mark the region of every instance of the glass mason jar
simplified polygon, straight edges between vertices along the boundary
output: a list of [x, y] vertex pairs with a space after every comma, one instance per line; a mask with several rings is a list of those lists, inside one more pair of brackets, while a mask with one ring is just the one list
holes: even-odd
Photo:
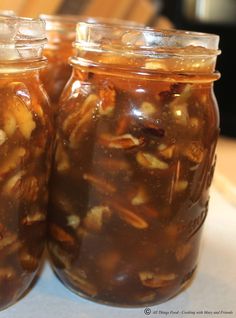
[[53, 106], [57, 106], [61, 93], [70, 77], [71, 76], [72, 68], [68, 61], [69, 57], [74, 56], [74, 49], [72, 45], [76, 37], [76, 24], [80, 21], [92, 23], [96, 23], [97, 21], [116, 24], [127, 24], [131, 25], [136, 24], [130, 21], [125, 21], [117, 19], [94, 18], [72, 15], [49, 15], [41, 14], [40, 16], [46, 23], [48, 42], [44, 50], [44, 54], [48, 60], [48, 66], [41, 73], [41, 78], [44, 84], [46, 90], [52, 102]]
[[81, 23], [77, 27], [76, 55], [70, 59], [73, 69], [73, 74], [63, 93], [57, 115], [56, 149], [50, 187], [49, 221], [50, 227], [49, 250], [54, 271], [64, 284], [81, 296], [103, 303], [124, 306], [140, 306], [160, 303], [174, 296], [189, 284], [196, 269], [202, 229], [208, 211], [209, 191], [215, 164], [215, 150], [219, 128], [219, 119], [217, 105], [213, 90], [213, 81], [220, 77], [215, 70], [216, 57], [218, 53], [218, 35], [178, 31], [157, 31], [150, 29], [96, 25]]
[[0, 310], [12, 304], [23, 295], [36, 275], [45, 244], [45, 225], [47, 200], [48, 194], [47, 188], [51, 150], [50, 141], [52, 130], [48, 100], [39, 78], [39, 70], [45, 67], [46, 61], [42, 56], [43, 47], [46, 41], [45, 27], [44, 22], [38, 19], [14, 18], [0, 18], [0, 102], [2, 106], [0, 110]]

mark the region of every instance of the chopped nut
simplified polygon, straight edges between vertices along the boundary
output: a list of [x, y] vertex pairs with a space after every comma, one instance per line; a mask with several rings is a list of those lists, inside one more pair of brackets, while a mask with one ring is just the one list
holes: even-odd
[[14, 149], [8, 154], [7, 158], [1, 160], [0, 167], [0, 176], [9, 172], [14, 169], [18, 166], [25, 155], [26, 154], [26, 150], [24, 148], [20, 147]]
[[108, 206], [96, 206], [89, 210], [85, 218], [84, 219], [84, 224], [87, 229], [97, 232], [101, 230], [104, 223], [110, 218], [111, 214], [111, 212]]
[[188, 181], [184, 180], [180, 180], [176, 182], [174, 186], [175, 193], [176, 192], [180, 192], [186, 190], [186, 189], [188, 186]]
[[10, 137], [15, 133], [17, 126], [16, 120], [13, 114], [9, 111], [7, 111], [3, 116], [4, 121], [4, 125], [3, 126], [4, 130], [8, 137]]
[[7, 139], [7, 136], [5, 132], [1, 129], [0, 130], [0, 146], [4, 144]]
[[70, 131], [72, 130], [74, 125], [87, 114], [94, 110], [96, 105], [99, 100], [99, 98], [98, 96], [94, 94], [90, 94], [83, 102], [79, 108], [78, 111], [75, 111], [69, 114], [69, 115], [64, 121], [62, 127], [64, 131]]
[[153, 115], [156, 112], [156, 108], [155, 107], [152, 103], [148, 102], [147, 103], [146, 101], [142, 103], [140, 107], [140, 112], [141, 110], [142, 115], [147, 116]]
[[150, 271], [144, 271], [139, 273], [139, 277], [143, 285], [147, 287], [153, 288], [157, 288], [168, 287], [171, 283], [172, 281], [176, 279], [177, 276], [173, 273], [165, 274], [161, 274]]
[[[56, 260], [56, 263], [60, 262], [59, 263], [61, 268], [61, 266], [64, 268], [70, 268], [71, 266], [71, 256], [67, 253], [66, 253], [64, 249], [63, 249], [58, 245], [52, 242], [49, 242], [49, 248], [52, 255]], [[58, 264], [57, 265], [58, 267]]]
[[183, 244], [177, 247], [175, 255], [178, 262], [179, 260], [179, 262], [185, 259], [192, 249], [192, 247], [190, 243], [185, 243], [187, 244]]
[[90, 174], [84, 174], [83, 177], [83, 179], [88, 181], [94, 185], [98, 190], [105, 192], [112, 193], [116, 192], [116, 188], [113, 185], [102, 179]]
[[99, 98], [98, 96], [94, 94], [90, 94], [85, 100], [78, 111], [71, 114], [67, 117], [63, 124], [63, 129], [67, 132], [69, 132], [69, 138], [70, 146], [72, 149], [76, 149], [79, 141], [88, 127], [87, 125], [90, 124], [91, 120], [99, 102]]
[[75, 239], [68, 233], [62, 228], [55, 224], [51, 224], [50, 227], [50, 233], [53, 238], [57, 241], [63, 243], [64, 243], [70, 246], [74, 246], [75, 244]]
[[74, 269], [71, 271], [65, 270], [65, 273], [72, 284], [73, 285], [80, 289], [87, 294], [93, 297], [96, 296], [97, 292], [97, 290], [95, 286], [87, 280], [87, 275], [84, 270], [77, 268], [75, 271]]
[[184, 149], [183, 154], [191, 161], [197, 164], [201, 163], [203, 159], [204, 155], [204, 150], [203, 145], [199, 142], [195, 141], [191, 143]]
[[9, 267], [2, 267], [4, 268], [0, 268], [0, 280], [11, 279], [15, 277], [16, 275], [16, 274], [13, 268]]
[[104, 115], [108, 116], [112, 115], [113, 111], [114, 111], [115, 107], [116, 91], [108, 84], [109, 85], [103, 85], [103, 89], [101, 91], [100, 89], [99, 95], [100, 99], [99, 112], [100, 115]]
[[59, 172], [63, 172], [67, 171], [70, 167], [70, 162], [69, 157], [63, 147], [61, 143], [58, 143], [57, 146], [55, 154], [55, 160], [57, 167], [57, 171]]
[[67, 224], [68, 226], [74, 228], [72, 229], [77, 229], [79, 227], [80, 223], [80, 221], [81, 221], [79, 216], [75, 214], [67, 216]]
[[168, 146], [164, 144], [160, 144], [158, 148], [158, 152], [161, 156], [162, 157], [165, 159], [171, 159], [173, 157], [175, 149], [175, 147], [177, 146], [173, 145]]
[[182, 93], [180, 94], [175, 94], [175, 97], [173, 101], [169, 105], [174, 118], [175, 118], [175, 122], [178, 124], [185, 126], [187, 125], [189, 120], [188, 105], [188, 100], [191, 95], [191, 85], [189, 84], [190, 85], [186, 85]]
[[0, 232], [0, 250], [1, 250], [6, 247], [8, 247], [8, 248], [17, 241], [17, 235], [12, 233], [5, 230], [4, 230]]
[[134, 137], [130, 134], [126, 134], [118, 136], [113, 136], [108, 134], [104, 134], [100, 136], [100, 140], [101, 144], [109, 148], [123, 149], [127, 149], [139, 146], [143, 143], [143, 140], [138, 139]]
[[119, 204], [113, 201], [111, 201], [110, 204], [111, 207], [118, 213], [119, 217], [127, 223], [134, 227], [138, 229], [144, 229], [148, 227], [149, 226], [147, 222], [142, 218], [133, 212]]
[[14, 195], [14, 192], [11, 191], [15, 190], [14, 188], [18, 183], [21, 179], [22, 177], [25, 173], [25, 171], [21, 171], [19, 172], [8, 180], [3, 187], [3, 191], [2, 189], [3, 194], [8, 195]]
[[39, 260], [30, 254], [26, 251], [22, 251], [20, 254], [20, 260], [22, 267], [26, 270], [30, 272], [33, 272], [38, 268], [39, 264]]
[[17, 127], [25, 138], [28, 139], [31, 137], [32, 132], [36, 127], [36, 125], [33, 119], [33, 115], [32, 114], [25, 103], [22, 100], [22, 99], [16, 96], [13, 96], [13, 99], [11, 107], [13, 113], [15, 117], [17, 123]]
[[14, 195], [18, 198], [33, 202], [37, 200], [39, 191], [39, 186], [37, 178], [33, 176], [28, 176], [30, 177], [25, 178], [21, 181], [18, 182], [15, 188], [15, 192]]
[[141, 151], [137, 153], [136, 158], [137, 162], [144, 167], [150, 169], [158, 169], [163, 170], [168, 169], [169, 165], [166, 162], [162, 161], [153, 155], [149, 153], [141, 152]]
[[44, 222], [46, 219], [46, 212], [44, 212], [39, 210], [37, 211], [36, 212], [32, 214], [28, 214], [27, 216], [22, 219], [22, 224], [24, 225], [28, 225], [26, 226], [32, 225], [39, 222]]
[[144, 204], [148, 202], [149, 198], [146, 191], [145, 191], [144, 187], [140, 186], [136, 194], [132, 199], [131, 203], [133, 204], [131, 205], [140, 205]]

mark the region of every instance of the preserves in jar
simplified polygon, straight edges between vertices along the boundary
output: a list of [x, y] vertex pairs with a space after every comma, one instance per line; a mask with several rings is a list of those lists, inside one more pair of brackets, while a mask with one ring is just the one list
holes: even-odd
[[45, 66], [45, 61], [41, 55], [42, 49], [46, 40], [44, 23], [40, 19], [6, 18], [0, 17], [0, 29], [3, 30], [0, 35], [0, 125], [0, 310], [14, 303], [24, 294], [35, 276], [39, 267], [45, 243], [46, 217], [46, 212], [48, 193], [48, 182], [51, 154], [51, 144], [50, 140], [52, 132], [51, 119], [48, 100], [39, 80], [39, 69]]
[[214, 165], [214, 154], [219, 128], [218, 112], [213, 90], [213, 81], [220, 76], [214, 71], [218, 45], [218, 36], [178, 31], [160, 32], [143, 28], [98, 26], [82, 23], [77, 26], [76, 57], [70, 58], [74, 68], [72, 77], [62, 97], [57, 117], [56, 149], [50, 185], [49, 228], [49, 240], [48, 245], [53, 268], [63, 283], [75, 292], [94, 301], [121, 306], [140, 306], [160, 303], [172, 297], [188, 285], [196, 269], [202, 226], [207, 215], [209, 192]]

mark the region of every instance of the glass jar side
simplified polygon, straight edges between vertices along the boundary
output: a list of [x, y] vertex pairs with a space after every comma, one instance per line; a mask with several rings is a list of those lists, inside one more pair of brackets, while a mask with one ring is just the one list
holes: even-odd
[[[51, 157], [51, 146], [52, 130], [51, 113], [47, 97], [39, 80], [39, 70], [45, 63], [40, 54], [41, 50], [34, 41], [41, 41], [38, 36], [32, 34], [30, 27], [37, 22], [30, 19], [23, 19], [22, 24], [19, 17], [9, 23], [5, 20], [0, 20], [0, 25], [4, 27], [6, 31], [4, 43], [1, 37], [0, 48], [6, 45], [6, 53], [18, 50], [21, 57], [7, 59], [7, 53], [4, 59], [0, 61], [0, 103], [5, 106], [0, 108], [0, 256], [1, 260], [0, 269], [0, 306], [1, 310], [15, 303], [26, 291], [37, 273], [44, 248], [46, 231], [46, 214], [48, 191], [47, 187]], [[28, 42], [21, 38], [22, 32], [31, 34], [32, 38], [28, 35]], [[26, 46], [29, 54], [21, 54]], [[39, 43], [40, 48], [43, 43]]]
[[202, 226], [207, 215], [209, 196], [209, 188], [214, 168], [214, 154], [219, 128], [219, 117], [212, 84], [205, 74], [205, 83], [202, 78], [189, 76], [181, 77], [170, 73], [168, 77], [158, 73], [131, 75], [129, 66], [119, 72], [117, 68], [77, 65], [74, 69], [73, 75], [62, 97], [57, 119], [57, 131], [55, 160], [52, 171], [49, 217], [50, 235], [48, 244], [54, 270], [65, 285], [80, 295], [95, 301], [122, 306], [142, 306], [160, 303], [172, 297], [186, 287], [191, 280], [197, 265]]

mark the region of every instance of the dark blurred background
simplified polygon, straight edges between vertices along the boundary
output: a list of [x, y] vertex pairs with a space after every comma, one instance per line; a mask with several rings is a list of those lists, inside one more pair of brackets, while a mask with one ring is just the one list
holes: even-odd
[[162, 14], [167, 15], [177, 28], [213, 33], [220, 35], [220, 48], [223, 52], [218, 58], [217, 68], [221, 74], [221, 79], [215, 83], [215, 91], [219, 105], [221, 118], [221, 133], [225, 135], [236, 137], [236, 100], [234, 95], [235, 83], [236, 62], [235, 51], [234, 51], [236, 40], [236, 0], [164, 0], [163, 5]]

